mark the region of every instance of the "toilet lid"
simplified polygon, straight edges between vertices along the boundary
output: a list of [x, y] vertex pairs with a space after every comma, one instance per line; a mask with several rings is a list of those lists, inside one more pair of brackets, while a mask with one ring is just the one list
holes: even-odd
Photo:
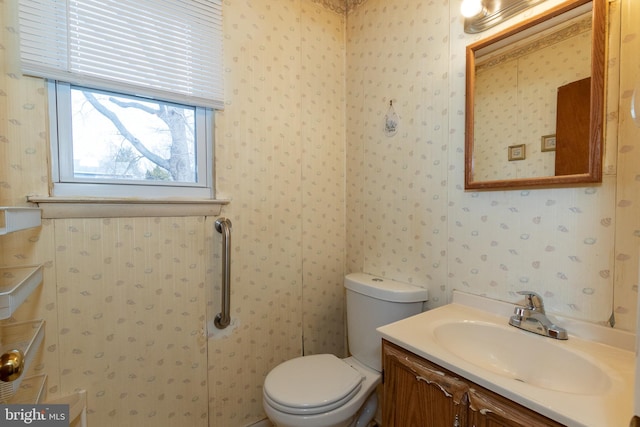
[[340, 406], [355, 395], [359, 389], [363, 378], [361, 373], [335, 356], [328, 354], [322, 354], [295, 358], [285, 362], [276, 367], [267, 375], [264, 385], [264, 391], [265, 397], [275, 408], [284, 412], [296, 414], [311, 414], [325, 412]]

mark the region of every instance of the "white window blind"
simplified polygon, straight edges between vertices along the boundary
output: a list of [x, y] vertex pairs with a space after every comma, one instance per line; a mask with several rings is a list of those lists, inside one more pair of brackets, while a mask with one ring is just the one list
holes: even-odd
[[65, 81], [70, 83], [205, 107], [221, 109], [223, 104], [222, 45], [222, 17], [221, 0], [20, 0], [19, 10], [22, 70], [24, 74]]

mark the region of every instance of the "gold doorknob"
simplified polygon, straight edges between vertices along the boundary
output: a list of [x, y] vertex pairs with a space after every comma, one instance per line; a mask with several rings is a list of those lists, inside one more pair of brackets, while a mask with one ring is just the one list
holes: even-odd
[[7, 382], [14, 381], [20, 377], [24, 369], [24, 356], [21, 350], [14, 349], [4, 353], [0, 358], [0, 381]]

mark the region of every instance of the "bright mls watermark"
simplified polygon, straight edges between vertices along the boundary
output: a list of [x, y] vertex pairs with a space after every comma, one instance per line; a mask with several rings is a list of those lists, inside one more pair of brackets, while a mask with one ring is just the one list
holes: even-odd
[[12, 404], [8, 405], [0, 405], [0, 426], [26, 426], [49, 427], [69, 427], [69, 405], [59, 404], [52, 405], [40, 404]]

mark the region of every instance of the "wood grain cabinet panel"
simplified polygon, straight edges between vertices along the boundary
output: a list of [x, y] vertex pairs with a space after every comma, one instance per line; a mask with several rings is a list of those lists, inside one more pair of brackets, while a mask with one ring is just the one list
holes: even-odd
[[562, 425], [459, 376], [429, 361], [383, 339], [383, 426], [388, 427], [551, 427], [557, 427]]
[[555, 176], [589, 173], [590, 122], [590, 99], [591, 77], [558, 87], [557, 102]]
[[462, 381], [446, 373], [433, 364], [385, 341], [383, 366], [384, 376], [383, 426], [388, 427], [433, 426], [450, 427], [454, 426], [459, 427], [466, 425], [467, 406], [466, 393], [467, 385]]
[[562, 426], [562, 425], [527, 408], [488, 390], [469, 382], [470, 386], [468, 391], [469, 411], [469, 426], [480, 427], [535, 427]]

